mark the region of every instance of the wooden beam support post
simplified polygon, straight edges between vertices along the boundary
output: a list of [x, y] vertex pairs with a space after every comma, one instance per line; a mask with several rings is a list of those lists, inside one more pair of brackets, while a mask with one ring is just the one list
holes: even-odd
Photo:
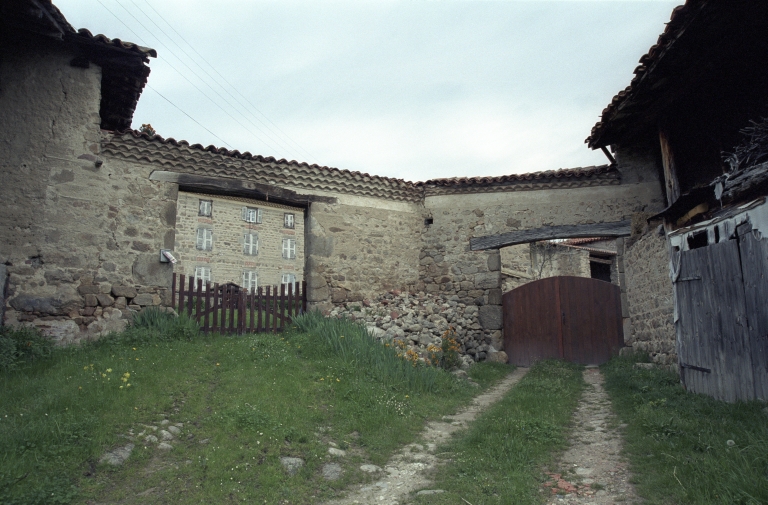
[[662, 158], [665, 181], [665, 187], [668, 206], [673, 204], [679, 198], [681, 194], [674, 155], [670, 141], [669, 131], [663, 127], [659, 127], [659, 135]]

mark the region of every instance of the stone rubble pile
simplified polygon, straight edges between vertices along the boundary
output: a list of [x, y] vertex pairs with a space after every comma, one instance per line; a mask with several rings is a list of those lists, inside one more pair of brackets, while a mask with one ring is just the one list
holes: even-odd
[[478, 305], [462, 303], [457, 295], [426, 294], [422, 292], [415, 294], [393, 290], [373, 300], [367, 299], [360, 302], [347, 302], [336, 306], [329, 313], [330, 317], [343, 317], [365, 324], [370, 334], [379, 340], [404, 342], [407, 349], [417, 352], [422, 358], [426, 357], [426, 347], [431, 344], [439, 347], [446, 332], [452, 327], [454, 337], [461, 347], [460, 351], [465, 368], [474, 362], [487, 360], [507, 362], [507, 355], [502, 351], [501, 330], [492, 331], [484, 330], [480, 323], [480, 315], [481, 309]]

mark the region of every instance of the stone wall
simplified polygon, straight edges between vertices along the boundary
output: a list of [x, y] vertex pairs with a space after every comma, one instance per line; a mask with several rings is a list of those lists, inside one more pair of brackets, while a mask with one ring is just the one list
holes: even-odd
[[[434, 221], [424, 232], [419, 291], [456, 296], [461, 303], [480, 305], [480, 322], [483, 330], [478, 330], [478, 337], [499, 338], [501, 326], [501, 258], [498, 251], [471, 251], [468, 244], [471, 238], [519, 229], [534, 228], [558, 224], [581, 224], [628, 219], [635, 213], [649, 208], [660, 209], [662, 205], [658, 184], [654, 181], [625, 184], [612, 183], [604, 185], [569, 188], [532, 187], [518, 191], [491, 192], [425, 196], [425, 208]], [[520, 254], [525, 246], [516, 246], [518, 269], [525, 263]]]
[[384, 201], [371, 198], [352, 198], [337, 194], [338, 204], [312, 204], [309, 211], [307, 246], [308, 297], [315, 307], [324, 310], [330, 309], [333, 304], [358, 301], [375, 297], [390, 290], [415, 291], [419, 278], [419, 253], [421, 246], [420, 236], [424, 225], [421, 210], [417, 205]]
[[21, 47], [3, 46], [1, 57], [0, 129], [3, 133], [0, 143], [0, 236], [0, 262], [7, 264], [8, 279], [5, 320], [7, 324], [32, 323], [60, 341], [67, 342], [125, 327], [130, 305], [163, 303], [171, 272], [158, 264], [159, 247], [172, 247], [176, 196], [172, 188], [149, 182], [145, 171], [127, 171], [102, 157], [99, 108], [101, 99], [101, 72], [97, 64], [84, 68], [69, 65], [74, 55], [56, 46], [43, 43]]
[[[179, 261], [173, 271], [194, 277], [196, 267], [211, 267], [211, 282], [220, 283], [232, 282], [243, 286], [243, 272], [253, 272], [257, 274], [258, 286], [277, 285], [281, 283], [283, 274], [293, 274], [297, 283], [304, 280], [304, 209], [249, 199], [196, 193], [179, 192], [177, 204], [177, 215], [174, 253]], [[197, 230], [202, 227], [212, 230], [212, 250], [197, 250]], [[242, 219], [241, 207], [259, 208], [262, 215], [261, 223], [248, 223]], [[295, 257], [285, 259], [282, 250], [283, 239], [295, 239]], [[258, 238], [258, 248], [250, 249], [248, 255], [244, 251], [244, 234], [255, 234]], [[199, 216], [199, 200], [212, 201], [211, 216]], [[286, 228], [284, 216], [287, 212], [294, 216], [293, 228]]]
[[626, 240], [624, 247], [624, 275], [626, 279], [626, 294], [632, 334], [625, 335], [625, 344], [635, 350], [648, 353], [654, 362], [666, 366], [676, 367], [677, 359], [675, 343], [676, 337], [673, 317], [674, 313], [673, 288], [669, 275], [669, 262], [665, 236], [652, 229], [644, 234]]

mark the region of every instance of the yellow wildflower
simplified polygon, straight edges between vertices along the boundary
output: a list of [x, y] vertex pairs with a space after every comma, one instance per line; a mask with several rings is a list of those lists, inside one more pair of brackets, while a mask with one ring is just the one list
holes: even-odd
[[109, 367], [106, 371], [108, 372], [106, 373], [111, 373], [112, 371], [111, 367], [110, 369]]

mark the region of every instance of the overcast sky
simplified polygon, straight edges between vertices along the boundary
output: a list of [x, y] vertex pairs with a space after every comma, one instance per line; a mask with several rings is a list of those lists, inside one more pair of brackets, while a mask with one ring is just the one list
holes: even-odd
[[613, 95], [628, 85], [640, 57], [656, 42], [678, 1], [654, 0], [637, 1], [457, 0], [348, 1], [296, 0], [53, 0], [74, 27], [156, 48], [159, 58], [150, 60], [151, 74], [134, 116], [133, 128], [149, 123], [163, 136], [259, 154], [416, 181], [446, 177], [498, 175], [602, 164], [607, 160], [600, 151], [590, 151], [583, 142]]

